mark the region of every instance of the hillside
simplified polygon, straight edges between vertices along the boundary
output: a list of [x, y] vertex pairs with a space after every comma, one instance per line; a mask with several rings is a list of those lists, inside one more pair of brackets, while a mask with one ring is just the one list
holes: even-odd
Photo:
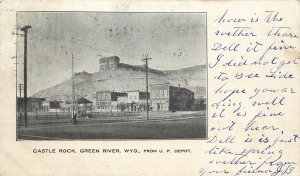
[[[120, 63], [120, 66], [116, 69], [105, 70], [101, 70], [92, 74], [85, 72], [75, 73], [75, 93], [78, 95], [83, 96], [92, 101], [95, 102], [95, 97], [96, 91], [108, 90], [121, 91], [138, 90], [145, 91], [146, 88], [145, 83], [145, 69], [143, 66], [131, 65]], [[195, 93], [195, 99], [205, 95], [206, 89], [206, 65], [197, 65], [197, 66], [185, 68], [177, 70], [172, 70], [164, 71], [152, 69], [149, 69], [149, 85], [154, 84], [169, 83], [174, 86], [179, 86], [184, 87], [191, 90]], [[71, 78], [63, 82], [47, 89], [35, 93], [32, 97], [38, 97], [50, 99], [56, 100], [56, 95], [71, 95], [72, 86], [72, 82]]]

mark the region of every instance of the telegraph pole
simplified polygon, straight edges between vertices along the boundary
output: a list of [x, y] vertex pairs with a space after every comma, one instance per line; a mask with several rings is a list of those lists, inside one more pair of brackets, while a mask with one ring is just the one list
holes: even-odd
[[22, 86], [24, 84], [18, 84], [19, 88], [18, 87], [19, 91], [19, 98], [17, 98], [17, 101], [18, 113], [20, 113], [20, 118], [22, 118], [21, 111], [20, 107], [22, 103], [20, 102], [22, 102], [21, 97], [22, 93], [21, 95], [23, 89]]
[[32, 26], [28, 25], [21, 28], [21, 29], [24, 33], [24, 122], [25, 120], [24, 126], [27, 127], [27, 35], [28, 29], [32, 28], [30, 27]]
[[141, 61], [145, 62], [146, 78], [146, 102], [147, 106], [146, 104], [147, 114], [147, 122], [149, 119], [149, 103], [148, 88], [148, 61], [152, 59], [152, 58], [149, 57], [149, 54], [147, 54]]
[[19, 95], [20, 99], [21, 97], [22, 93], [21, 95], [23, 89], [22, 86], [24, 84], [18, 84], [19, 88]]
[[72, 52], [72, 123], [75, 124], [76, 124], [76, 115], [74, 114], [75, 110], [75, 92], [74, 85], [75, 87], [74, 82], [74, 70], [73, 66], [74, 67], [73, 63], [74, 57]]

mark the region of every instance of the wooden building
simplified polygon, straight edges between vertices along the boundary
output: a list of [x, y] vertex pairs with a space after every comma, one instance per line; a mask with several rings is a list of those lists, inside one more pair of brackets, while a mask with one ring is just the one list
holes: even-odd
[[154, 111], [188, 111], [193, 110], [194, 98], [194, 93], [191, 91], [185, 88], [178, 86], [180, 87], [171, 86], [171, 85], [167, 83], [165, 84], [160, 84], [150, 85], [150, 94], [151, 110]]
[[105, 91], [104, 91], [100, 91], [96, 93], [96, 103], [97, 111], [103, 112], [112, 111], [118, 111], [118, 97], [121, 96], [125, 96], [128, 94], [124, 92]]

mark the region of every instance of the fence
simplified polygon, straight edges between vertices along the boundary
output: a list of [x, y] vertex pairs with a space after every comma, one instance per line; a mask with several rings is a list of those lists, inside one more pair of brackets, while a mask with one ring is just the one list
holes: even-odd
[[[66, 119], [71, 118], [71, 112], [28, 112], [27, 115], [28, 118], [39, 120], [48, 119]], [[90, 113], [86, 113], [88, 114], [80, 117], [86, 117], [86, 116], [94, 118], [109, 117], [116, 117], [135, 116], [139, 116], [141, 112], [94, 112]], [[24, 115], [23, 113], [18, 113], [18, 118], [21, 119]]]
[[141, 112], [129, 111], [121, 111], [119, 112], [92, 112], [91, 116], [94, 117], [117, 117], [132, 116], [139, 116]]
[[36, 120], [49, 119], [64, 119], [71, 118], [71, 112], [28, 112], [27, 116], [29, 117], [27, 118], [35, 118]]
[[[65, 112], [28, 112], [27, 114], [28, 124], [32, 125], [34, 124], [36, 125], [41, 124], [58, 123], [70, 121], [71, 117], [71, 113]], [[18, 113], [17, 116], [18, 119], [17, 120], [18, 126], [23, 126], [24, 124], [24, 113]]]

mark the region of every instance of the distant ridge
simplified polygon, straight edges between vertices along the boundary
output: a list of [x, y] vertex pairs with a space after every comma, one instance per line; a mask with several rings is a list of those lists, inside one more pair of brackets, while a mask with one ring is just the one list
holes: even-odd
[[[137, 71], [141, 71], [145, 72], [146, 71], [144, 65], [131, 65], [123, 63], [120, 63], [119, 66], [119, 68], [131, 69]], [[160, 74], [162, 75], [166, 73], [162, 71], [149, 68], [149, 72], [151, 72], [156, 74]]]
[[[145, 83], [145, 67], [142, 65], [131, 65], [123, 63], [119, 63], [117, 68], [113, 69], [100, 70], [94, 73], [89, 73], [85, 71], [77, 73], [75, 73], [75, 93], [86, 98], [95, 103], [95, 95], [96, 91], [110, 90], [119, 91], [138, 90], [145, 91], [146, 88]], [[169, 83], [174, 86], [179, 86], [187, 88], [195, 93], [195, 98], [206, 96], [206, 65], [196, 65], [196, 66], [184, 68], [176, 70], [157, 70], [149, 68], [149, 84], [156, 84]], [[71, 95], [72, 86], [72, 82], [71, 78], [47, 89], [41, 90], [30, 97], [37, 97], [55, 100], [57, 95]]]

